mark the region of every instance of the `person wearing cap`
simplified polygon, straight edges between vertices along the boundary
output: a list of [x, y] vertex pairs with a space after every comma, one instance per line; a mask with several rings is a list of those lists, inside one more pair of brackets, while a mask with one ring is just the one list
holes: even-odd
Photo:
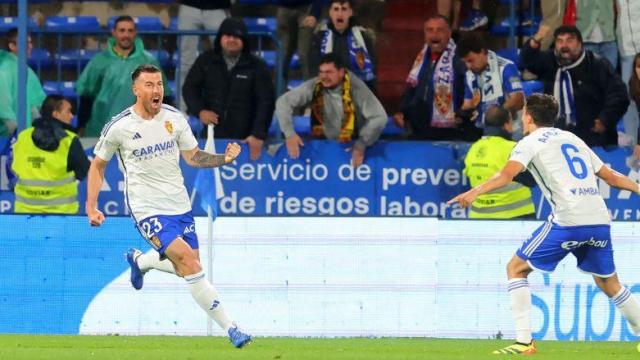
[[[94, 137], [99, 136], [105, 124], [136, 101], [132, 92], [131, 73], [141, 64], [151, 64], [159, 67], [158, 61], [149, 53], [145, 51], [143, 42], [137, 35], [136, 25], [133, 18], [129, 16], [121, 16], [115, 20], [112, 31], [107, 43], [107, 48], [94, 56], [82, 72], [76, 84], [76, 90], [81, 99], [80, 107], [78, 111], [79, 128], [84, 128], [83, 136]], [[165, 98], [171, 94], [166, 78], [163, 73], [164, 90]]]
[[274, 88], [270, 73], [265, 62], [251, 53], [249, 47], [248, 31], [243, 21], [236, 18], [227, 18], [222, 23], [215, 41], [214, 48], [201, 54], [189, 71], [182, 89], [182, 94], [186, 104], [188, 114], [199, 118], [203, 125], [215, 124], [215, 137], [220, 138], [242, 139], [249, 146], [251, 159], [256, 160], [259, 156], [273, 116], [275, 99]]

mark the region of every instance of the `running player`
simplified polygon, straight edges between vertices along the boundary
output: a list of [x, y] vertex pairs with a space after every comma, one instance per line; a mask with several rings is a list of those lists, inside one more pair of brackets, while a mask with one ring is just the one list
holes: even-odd
[[98, 195], [104, 179], [105, 168], [113, 155], [117, 154], [125, 180], [125, 201], [141, 235], [157, 252], [142, 254], [139, 250], [130, 249], [126, 256], [131, 268], [131, 283], [136, 290], [142, 289], [144, 274], [152, 268], [175, 274], [185, 279], [196, 302], [225, 330], [234, 346], [240, 348], [251, 342], [251, 337], [239, 330], [227, 314], [217, 291], [205, 277], [199, 259], [198, 243], [190, 201], [179, 165], [180, 154], [189, 165], [200, 168], [218, 167], [231, 162], [240, 154], [240, 145], [233, 143], [228, 145], [224, 154], [210, 154], [199, 149], [198, 144], [186, 120], [180, 112], [171, 106], [163, 105], [163, 83], [160, 69], [152, 65], [140, 65], [132, 74], [132, 89], [136, 99], [135, 104], [114, 117], [103, 129], [99, 140], [94, 149], [95, 157], [89, 170], [86, 212], [91, 225], [100, 226], [105, 220], [103, 213], [97, 209]]
[[525, 241], [507, 265], [508, 287], [516, 330], [516, 343], [493, 352], [496, 354], [531, 354], [536, 352], [531, 330], [530, 319], [532, 303], [527, 277], [533, 270], [552, 272], [563, 258], [571, 252], [576, 258], [579, 270], [592, 275], [597, 285], [611, 300], [629, 323], [634, 334], [640, 334], [640, 306], [629, 290], [620, 284], [615, 269], [610, 233], [610, 217], [597, 185], [597, 176], [613, 187], [639, 193], [639, 185], [627, 177], [606, 166], [599, 158], [581, 139], [569, 132], [553, 128], [558, 112], [558, 103], [551, 95], [535, 94], [527, 98], [522, 118], [525, 136], [514, 148], [508, 162], [502, 170], [487, 181], [452, 199], [448, 203], [457, 203], [462, 207], [468, 207], [480, 195], [509, 184], [515, 176], [526, 169], [530, 171], [552, 208], [552, 212], [548, 220]]

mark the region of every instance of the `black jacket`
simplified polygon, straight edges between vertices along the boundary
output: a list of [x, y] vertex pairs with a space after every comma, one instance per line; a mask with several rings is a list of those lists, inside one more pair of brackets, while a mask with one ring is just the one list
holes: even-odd
[[[625, 84], [607, 60], [601, 58], [595, 55], [590, 51], [585, 50], [586, 54], [582, 63], [569, 71], [572, 79], [574, 100], [576, 111], [576, 128], [566, 126], [563, 121], [558, 121], [557, 127], [573, 132], [590, 146], [617, 145], [617, 124], [627, 110], [630, 103], [629, 98]], [[553, 51], [541, 51], [530, 47], [527, 42], [520, 52], [520, 62], [527, 69], [538, 76], [544, 84], [544, 93], [553, 95], [556, 71], [559, 67]], [[602, 134], [594, 133], [592, 129], [596, 118], [600, 119], [606, 127], [606, 132]]]
[[242, 54], [237, 64], [229, 72], [224, 59], [218, 35], [214, 49], [202, 53], [189, 71], [182, 89], [183, 95], [189, 114], [198, 117], [201, 110], [213, 110], [219, 117], [219, 122], [215, 129], [215, 137], [242, 139], [252, 135], [260, 139], [265, 139], [272, 120], [275, 103], [274, 87], [270, 73], [264, 61], [251, 54], [247, 46], [249, 41], [244, 41], [245, 46]]
[[[353, 16], [349, 21], [349, 28], [342, 33], [337, 32], [330, 20], [327, 25], [328, 29], [332, 31], [333, 35], [333, 53], [340, 57], [341, 61], [346, 65], [348, 69], [357, 72], [358, 69], [353, 69], [351, 65], [351, 61], [349, 53], [348, 34], [351, 27], [356, 25]], [[309, 73], [318, 75], [320, 60], [322, 56], [321, 47], [324, 35], [324, 31], [318, 31], [314, 33], [310, 52], [309, 67]], [[373, 67], [373, 71], [377, 74], [377, 61], [375, 45], [368, 31], [362, 31], [362, 35]], [[375, 94], [376, 79], [368, 81], [362, 79]]]
[[[425, 58], [422, 71], [421, 71], [417, 86], [414, 87], [407, 85], [402, 96], [401, 103], [401, 110], [408, 124], [411, 137], [415, 139], [444, 140], [455, 140], [464, 139], [469, 141], [474, 140], [479, 136], [473, 135], [466, 136], [462, 129], [449, 129], [431, 128], [430, 123], [432, 118], [434, 93], [433, 80], [434, 63], [430, 58]], [[454, 55], [453, 62], [453, 72], [454, 76], [453, 89], [453, 99], [454, 111], [456, 111], [461, 107], [464, 100], [464, 85], [466, 69], [465, 65], [457, 55]], [[474, 130], [471, 125], [468, 130]]]
[[231, 6], [230, 0], [180, 0], [179, 3], [183, 5], [194, 7], [203, 10], [225, 9], [229, 9]]
[[[53, 151], [57, 149], [61, 140], [68, 135], [65, 130], [74, 131], [71, 127], [53, 118], [41, 117], [33, 121], [34, 130], [32, 134], [32, 139], [35, 145], [42, 150]], [[76, 178], [81, 181], [87, 176], [90, 164], [86, 154], [77, 136], [75, 136], [72, 141], [67, 158], [67, 171], [73, 171]]]

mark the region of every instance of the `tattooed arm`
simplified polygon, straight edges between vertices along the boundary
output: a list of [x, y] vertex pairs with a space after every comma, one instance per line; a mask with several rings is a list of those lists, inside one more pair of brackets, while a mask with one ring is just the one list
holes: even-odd
[[239, 154], [241, 150], [240, 146], [236, 143], [229, 143], [224, 154], [211, 154], [202, 150], [197, 147], [191, 150], [181, 152], [183, 158], [190, 166], [198, 168], [209, 168], [222, 166], [233, 161]]

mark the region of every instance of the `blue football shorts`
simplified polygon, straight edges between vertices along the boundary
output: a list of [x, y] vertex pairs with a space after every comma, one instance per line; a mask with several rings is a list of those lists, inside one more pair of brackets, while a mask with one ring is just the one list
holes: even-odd
[[549, 222], [545, 222], [527, 239], [517, 251], [516, 255], [526, 261], [532, 268], [545, 272], [553, 272], [557, 265], [568, 253], [572, 253], [577, 259], [577, 267], [584, 272], [600, 277], [609, 277], [615, 274], [615, 270], [609, 225], [562, 226]]
[[191, 211], [181, 215], [157, 215], [149, 217], [137, 223], [137, 227], [144, 239], [157, 251], [163, 256], [166, 249], [176, 238], [180, 237], [194, 250], [199, 248], [198, 240], [195, 228], [195, 222]]

